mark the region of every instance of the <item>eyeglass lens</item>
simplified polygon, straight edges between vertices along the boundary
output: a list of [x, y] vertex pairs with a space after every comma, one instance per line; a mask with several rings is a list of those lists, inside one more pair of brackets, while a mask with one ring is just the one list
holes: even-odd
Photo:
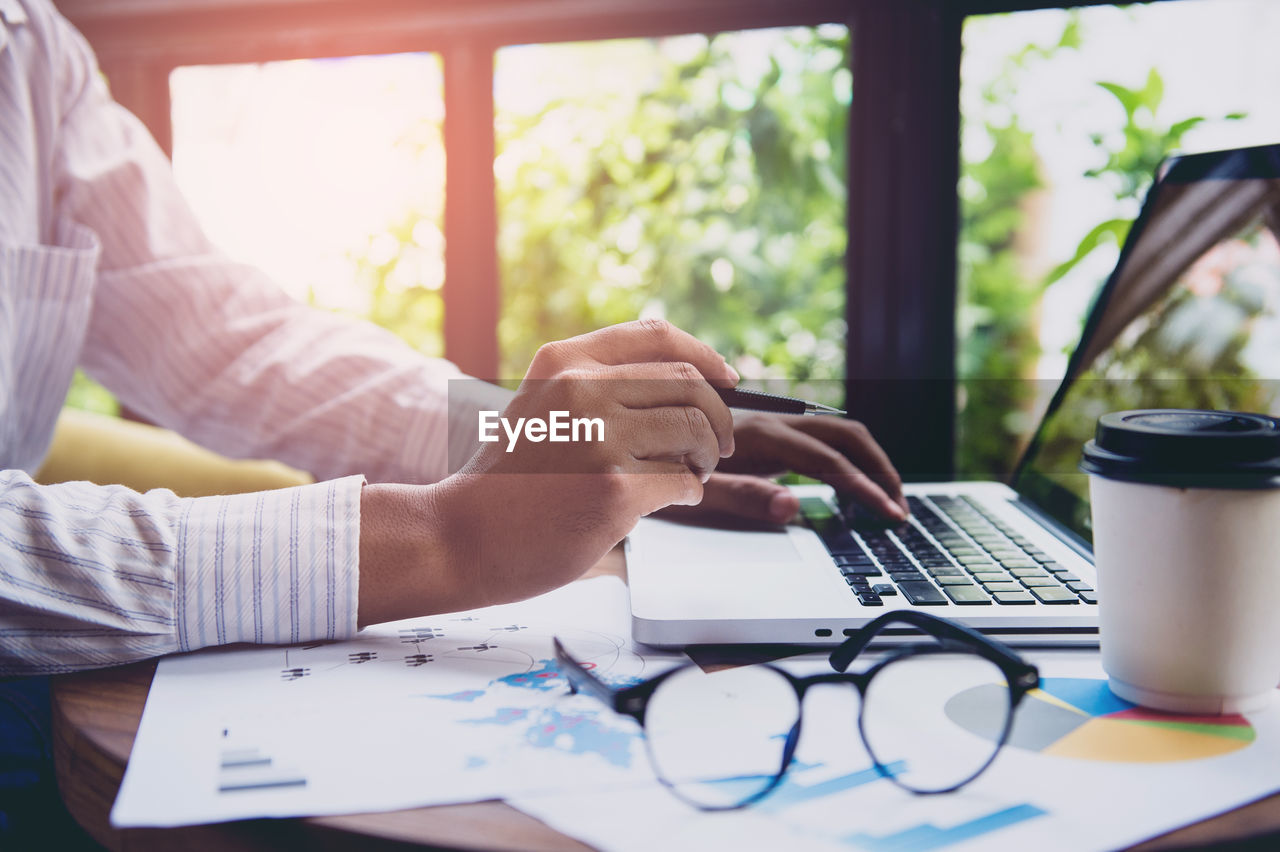
[[766, 667], [748, 666], [707, 673], [696, 667], [687, 668], [664, 680], [650, 698], [645, 717], [645, 734], [655, 771], [677, 794], [691, 803], [708, 808], [730, 807], [762, 793], [782, 771], [788, 735], [799, 719], [800, 705], [792, 684], [777, 672]]
[[1000, 667], [982, 657], [970, 654], [936, 653], [898, 657], [877, 672], [866, 689], [861, 714], [861, 731], [868, 750], [880, 765], [889, 768], [896, 783], [921, 793], [948, 791], [967, 782], [984, 769], [1000, 747], [1012, 710], [1011, 696]]
[[[794, 687], [781, 673], [766, 666], [749, 666], [708, 673], [691, 666], [662, 681], [649, 700], [645, 721], [646, 740], [656, 772], [680, 797], [703, 808], [734, 807], [763, 793], [783, 770], [789, 737], [799, 720], [800, 708]], [[895, 782], [917, 792], [941, 792], [966, 783], [985, 768], [1001, 745], [1011, 713], [1011, 701], [1003, 674], [994, 663], [972, 654], [933, 653], [898, 657], [878, 670], [871, 680], [862, 703], [860, 719], [848, 718], [851, 728], [859, 725], [864, 743], [875, 761], [891, 773]], [[856, 692], [853, 685], [834, 687]], [[815, 727], [807, 736], [822, 736]]]

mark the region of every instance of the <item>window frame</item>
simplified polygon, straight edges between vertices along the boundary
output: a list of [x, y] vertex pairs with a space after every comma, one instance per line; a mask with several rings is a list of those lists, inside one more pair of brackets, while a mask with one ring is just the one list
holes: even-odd
[[846, 407], [872, 430], [908, 480], [950, 479], [953, 469], [956, 409], [955, 378], [956, 247], [959, 223], [960, 39], [967, 15], [1106, 4], [1105, 0], [1059, 3], [1039, 0], [614, 0], [365, 0], [357, 6], [349, 0], [58, 0], [58, 6], [92, 43], [117, 99], [141, 117], [167, 154], [172, 152], [169, 73], [180, 66], [427, 51], [441, 54], [444, 71], [446, 179], [445, 217], [444, 354], [470, 375], [496, 380], [499, 376], [497, 329], [501, 300], [497, 246], [493, 74], [496, 50], [509, 45], [672, 35], [835, 23], [850, 27], [855, 91], [850, 109], [847, 183], [846, 320]]

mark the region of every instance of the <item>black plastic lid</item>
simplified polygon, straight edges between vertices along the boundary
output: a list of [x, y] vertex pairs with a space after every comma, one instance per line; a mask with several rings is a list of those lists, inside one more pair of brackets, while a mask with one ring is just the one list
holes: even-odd
[[1280, 487], [1280, 420], [1264, 415], [1233, 412], [1179, 409], [1151, 409], [1107, 413], [1099, 418], [1094, 439], [1085, 444], [1081, 470], [1111, 479], [1174, 486], [1248, 489]]

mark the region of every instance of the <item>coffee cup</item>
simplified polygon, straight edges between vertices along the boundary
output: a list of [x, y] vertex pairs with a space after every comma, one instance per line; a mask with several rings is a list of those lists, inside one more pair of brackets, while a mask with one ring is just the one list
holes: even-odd
[[1086, 443], [1080, 468], [1089, 473], [1095, 562], [1097, 566], [1101, 657], [1112, 691], [1122, 698], [1160, 710], [1198, 714], [1244, 713], [1267, 705], [1280, 681], [1280, 420], [1264, 415], [1219, 411], [1160, 409], [1108, 413], [1099, 419], [1094, 440]]

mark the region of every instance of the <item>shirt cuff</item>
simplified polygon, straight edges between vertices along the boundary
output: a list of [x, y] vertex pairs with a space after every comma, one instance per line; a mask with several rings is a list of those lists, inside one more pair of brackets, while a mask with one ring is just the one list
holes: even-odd
[[284, 644], [353, 636], [358, 626], [358, 570], [361, 475], [311, 485], [249, 494], [199, 498], [187, 501], [177, 529], [177, 598], [174, 605], [178, 645], [181, 651], [230, 643]]

